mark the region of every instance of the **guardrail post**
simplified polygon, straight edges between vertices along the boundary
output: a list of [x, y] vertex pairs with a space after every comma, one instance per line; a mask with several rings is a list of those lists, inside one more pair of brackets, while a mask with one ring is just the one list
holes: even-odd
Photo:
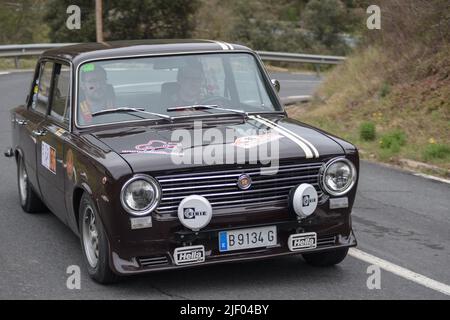
[[320, 64], [316, 64], [313, 66], [315, 66], [317, 77], [320, 77], [321, 67], [320, 69]]
[[14, 58], [15, 66], [16, 69], [19, 69], [20, 65], [19, 56], [15, 56]]

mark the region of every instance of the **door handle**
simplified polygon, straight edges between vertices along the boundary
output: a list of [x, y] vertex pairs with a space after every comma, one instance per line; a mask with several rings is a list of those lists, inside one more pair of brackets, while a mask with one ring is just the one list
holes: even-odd
[[43, 129], [37, 129], [39, 130], [33, 130], [32, 133], [34, 136], [45, 136], [47, 132], [47, 130]]
[[16, 119], [15, 122], [19, 125], [26, 125], [28, 121], [26, 120], [20, 119]]

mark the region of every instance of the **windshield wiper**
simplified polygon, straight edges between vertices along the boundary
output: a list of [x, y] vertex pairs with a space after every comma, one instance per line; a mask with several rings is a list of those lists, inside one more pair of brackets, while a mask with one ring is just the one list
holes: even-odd
[[159, 117], [166, 120], [173, 121], [173, 117], [166, 115], [147, 111], [146, 112], [144, 108], [142, 108], [118, 107], [120, 108], [106, 109], [102, 110], [92, 113], [92, 116], [96, 116], [109, 113], [128, 112], [137, 112], [151, 115]]
[[245, 120], [246, 119], [248, 118], [248, 112], [241, 110], [232, 109], [219, 107], [218, 105], [185, 105], [187, 106], [171, 107], [166, 110], [169, 112], [175, 111], [190, 110], [199, 110], [212, 109], [230, 112], [239, 114], [243, 116]]

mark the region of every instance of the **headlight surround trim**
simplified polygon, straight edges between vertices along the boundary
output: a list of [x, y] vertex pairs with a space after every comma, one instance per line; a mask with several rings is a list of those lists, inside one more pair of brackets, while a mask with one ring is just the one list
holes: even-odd
[[[132, 177], [126, 181], [122, 187], [120, 194], [120, 201], [123, 208], [126, 212], [134, 216], [144, 216], [154, 211], [158, 206], [160, 202], [162, 193], [161, 188], [157, 180], [152, 177], [148, 175], [142, 174], [137, 174]], [[142, 210], [135, 210], [130, 207], [127, 203], [125, 199], [125, 193], [130, 184], [139, 180], [144, 180], [150, 184], [154, 191], [154, 198], [152, 202]]]
[[[356, 183], [358, 173], [355, 166], [351, 161], [344, 157], [338, 157], [334, 158], [327, 162], [321, 171], [320, 178], [320, 183], [322, 190], [332, 196], [341, 196], [347, 193], [353, 188]], [[330, 188], [327, 184], [325, 180], [327, 176], [327, 172], [330, 166], [338, 162], [342, 162], [348, 165], [352, 174], [351, 182], [344, 190], [340, 191], [336, 191]]]

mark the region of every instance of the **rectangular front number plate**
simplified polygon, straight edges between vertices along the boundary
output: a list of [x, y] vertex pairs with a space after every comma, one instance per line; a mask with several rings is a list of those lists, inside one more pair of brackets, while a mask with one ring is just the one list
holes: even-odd
[[219, 248], [220, 252], [224, 252], [236, 250], [248, 249], [272, 246], [277, 244], [277, 231], [276, 226], [267, 226], [269, 227], [264, 227], [243, 229], [227, 231], [223, 231], [219, 232]]

